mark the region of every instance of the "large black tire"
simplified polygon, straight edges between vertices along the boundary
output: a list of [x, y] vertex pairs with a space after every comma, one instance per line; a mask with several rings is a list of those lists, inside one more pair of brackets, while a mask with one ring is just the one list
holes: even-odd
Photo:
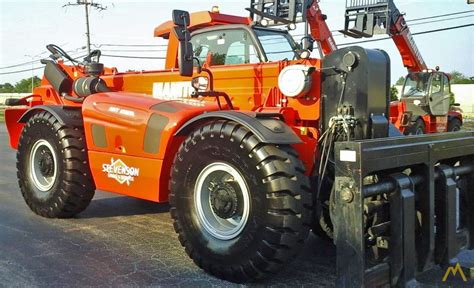
[[425, 134], [425, 129], [426, 127], [424, 122], [423, 119], [419, 118], [416, 122], [407, 129], [405, 133], [407, 135], [420, 135]]
[[[304, 174], [304, 166], [291, 146], [279, 146], [263, 143], [246, 128], [232, 121], [218, 120], [203, 126], [194, 132], [184, 141], [175, 158], [171, 174], [170, 191], [171, 216], [174, 220], [174, 227], [185, 250], [198, 266], [218, 278], [240, 283], [262, 279], [270, 273], [280, 271], [283, 264], [291, 260], [302, 246], [309, 232], [311, 216], [311, 196], [308, 179]], [[204, 225], [194, 197], [198, 191], [207, 191], [197, 188], [203, 172], [215, 163], [224, 163], [239, 173], [244, 181], [248, 191], [249, 207], [248, 220], [240, 233], [231, 239], [219, 239]], [[242, 209], [242, 196], [238, 194], [239, 199], [238, 210]], [[200, 207], [206, 205], [205, 199]]]
[[33, 212], [41, 216], [51, 218], [66, 218], [74, 216], [84, 210], [89, 204], [95, 193], [95, 187], [90, 171], [84, 133], [81, 128], [74, 128], [63, 125], [50, 113], [43, 111], [32, 116], [27, 122], [24, 127], [19, 140], [17, 158], [17, 174], [21, 192], [27, 204]]
[[453, 132], [460, 131], [462, 126], [462, 122], [458, 118], [454, 118], [450, 120], [449, 119], [448, 126], [448, 132]]

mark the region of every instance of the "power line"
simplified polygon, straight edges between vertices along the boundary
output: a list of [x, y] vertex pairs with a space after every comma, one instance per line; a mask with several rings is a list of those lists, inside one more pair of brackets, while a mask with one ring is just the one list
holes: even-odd
[[110, 44], [106, 43], [108, 44], [92, 44], [93, 46], [97, 48], [104, 47], [166, 47], [169, 45], [165, 44]]
[[164, 60], [167, 58], [165, 57], [161, 57], [143, 56], [137, 56], [119, 55], [111, 55], [103, 54], [100, 56], [106, 57], [119, 58], [123, 58], [140, 59], [155, 59]]
[[[411, 34], [413, 35], [419, 35], [433, 33], [438, 32], [451, 30], [463, 28], [467, 27], [474, 26], [474, 22], [473, 24], [468, 24], [450, 27], [432, 30], [425, 31], [414, 33]], [[381, 41], [386, 40], [392, 39], [392, 37], [385, 37], [383, 38], [375, 39], [360, 41], [355, 42], [338, 44], [338, 46], [347, 46], [351, 45], [364, 43]]]
[[407, 22], [410, 22], [423, 20], [439, 18], [443, 17], [456, 15], [470, 13], [474, 13], [474, 10], [466, 10], [466, 11], [451, 13], [439, 15], [426, 17], [413, 19], [409, 20], [405, 21]]
[[[42, 69], [45, 67], [43, 66], [39, 66], [41, 67], [36, 67], [27, 69], [14, 71], [8, 72], [4, 72], [0, 73], [0, 75], [5, 75], [21, 73], [31, 71]], [[72, 58], [76, 60], [86, 56], [88, 55], [82, 55], [75, 58]]]
[[[0, 67], [0, 70], [3, 69], [13, 68], [23, 66], [30, 64], [32, 64], [36, 63], [40, 61], [40, 58], [38, 58], [38, 59], [30, 61], [25, 62], [18, 64], [2, 67]], [[72, 50], [66, 51], [66, 53], [71, 53], [72, 55], [80, 53], [79, 49], [80, 50], [84, 49], [85, 47], [83, 48], [79, 47], [79, 48]], [[38, 55], [41, 55], [46, 53], [48, 52], [44, 52], [42, 53]]]
[[18, 64], [12, 65], [10, 66], [0, 67], [0, 69], [5, 69], [18, 67], [23, 66], [30, 64], [32, 64], [37, 62], [40, 60], [35, 60], [31, 61], [25, 62]]
[[411, 24], [410, 27], [418, 25], [429, 24], [435, 23], [448, 21], [452, 20], [456, 20], [466, 18], [470, 18], [474, 16], [474, 15], [468, 15], [466, 16], [455, 17], [449, 18], [436, 20], [432, 21], [428, 21], [416, 23]]
[[163, 52], [168, 51], [163, 49], [159, 50], [146, 50], [124, 49], [118, 49], [120, 50], [112, 49], [101, 49], [101, 52], [127, 52], [125, 53], [132, 52]]
[[20, 70], [9, 72], [4, 72], [0, 73], [0, 75], [4, 75], [15, 74], [19, 73], [28, 72], [36, 70], [42, 69], [45, 67], [41, 66], [43, 67], [37, 67], [28, 69]]

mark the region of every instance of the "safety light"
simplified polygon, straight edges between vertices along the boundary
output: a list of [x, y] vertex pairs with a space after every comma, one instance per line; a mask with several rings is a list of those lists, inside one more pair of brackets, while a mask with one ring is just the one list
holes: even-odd
[[209, 86], [209, 79], [206, 77], [200, 76], [192, 79], [192, 85], [195, 90], [199, 92], [203, 92], [208, 90]]
[[287, 25], [287, 29], [290, 31], [296, 30], [297, 27], [295, 23], [291, 23]]
[[263, 19], [260, 21], [260, 25], [264, 27], [267, 27], [269, 25], [269, 21], [267, 19]]
[[304, 50], [300, 52], [300, 58], [303, 59], [309, 59], [311, 55], [311, 52], [308, 50]]
[[219, 6], [213, 6], [211, 10], [213, 13], [220, 13], [220, 9]]

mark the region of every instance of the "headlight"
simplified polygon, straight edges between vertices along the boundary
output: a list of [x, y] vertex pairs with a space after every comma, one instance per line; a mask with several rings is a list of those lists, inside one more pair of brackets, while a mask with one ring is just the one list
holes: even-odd
[[285, 96], [290, 97], [300, 97], [305, 95], [310, 91], [311, 85], [312, 80], [310, 75], [314, 68], [309, 66], [301, 65], [293, 65], [285, 68], [281, 71], [278, 80], [278, 85], [280, 90]]
[[200, 76], [192, 79], [192, 85], [195, 90], [199, 92], [203, 92], [208, 90], [209, 86], [209, 81], [207, 77]]

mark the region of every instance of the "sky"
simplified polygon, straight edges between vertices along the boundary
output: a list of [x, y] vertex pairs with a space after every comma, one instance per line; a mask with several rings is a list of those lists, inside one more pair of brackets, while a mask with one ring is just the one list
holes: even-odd
[[[0, 0], [0, 83], [14, 83], [24, 78], [31, 77], [31, 68], [40, 67], [39, 59], [49, 56], [44, 46], [51, 43], [59, 45], [74, 56], [81, 56], [85, 54], [86, 39], [85, 34], [85, 15], [83, 6], [74, 6], [62, 7], [70, 1], [75, 4], [76, 0], [54, 0], [46, 1], [18, 0], [12, 1]], [[167, 43], [163, 40], [152, 36], [154, 28], [164, 22], [170, 20], [173, 8], [192, 11], [210, 10], [212, 6], [218, 5], [222, 13], [247, 16], [248, 12], [244, 8], [249, 6], [250, 0], [237, 1], [211, 0], [188, 1], [184, 0], [165, 1], [93, 0], [108, 8], [103, 11], [92, 10], [90, 14], [91, 42], [105, 54], [151, 56], [156, 57], [165, 56], [164, 47], [110, 47], [103, 44], [119, 44], [162, 45]], [[468, 76], [474, 76], [474, 26], [467, 28], [414, 36], [415, 42], [429, 67], [441, 66], [441, 70], [448, 72], [456, 70]], [[464, 11], [474, 10], [474, 5], [468, 5], [466, 0], [394, 0], [399, 10], [406, 13], [406, 20]], [[108, 67], [117, 67], [120, 71], [131, 70], [158, 70], [163, 68], [164, 60], [127, 59], [104, 57], [100, 60]], [[394, 44], [391, 39], [358, 45], [367, 48], [376, 48], [385, 50], [391, 56], [392, 70], [392, 83], [407, 73]], [[344, 22], [345, 0], [321, 0], [320, 5], [323, 11], [328, 17], [327, 21], [330, 29], [334, 30], [343, 28]], [[456, 16], [453, 20], [411, 26], [412, 33], [466, 24], [474, 23], [474, 12]], [[348, 43], [354, 40], [335, 33], [336, 43]], [[10, 68], [3, 67], [29, 62], [33, 59], [38, 62]], [[42, 69], [33, 71], [34, 75], [41, 76]], [[20, 70], [28, 71], [12, 74], [1, 74]], [[380, 39], [386, 36], [375, 36]], [[296, 34], [303, 28], [299, 27]]]

